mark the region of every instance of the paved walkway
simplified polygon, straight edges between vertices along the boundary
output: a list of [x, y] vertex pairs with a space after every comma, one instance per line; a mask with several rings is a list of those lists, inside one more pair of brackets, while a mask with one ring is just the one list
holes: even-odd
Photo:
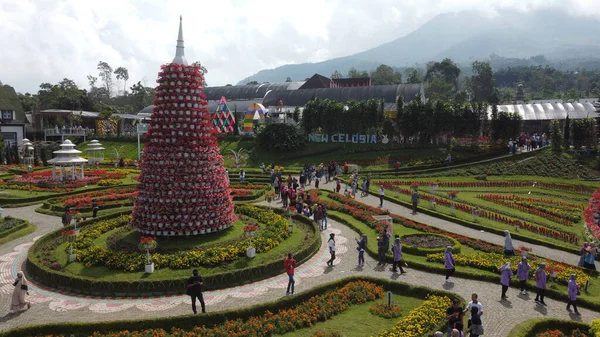
[[[438, 218], [422, 213], [412, 214], [412, 210], [407, 207], [384, 200], [383, 208], [388, 209], [391, 213], [451, 232], [483, 240], [484, 241], [500, 245], [504, 245], [504, 236], [480, 230], [470, 228], [442, 219]], [[578, 264], [580, 256], [578, 255], [534, 244], [513, 239], [513, 246], [516, 247], [523, 245], [533, 249], [532, 253], [539, 256], [574, 265]], [[378, 207], [380, 202], [379, 198], [370, 194], [365, 197], [358, 196], [356, 200], [374, 207]], [[335, 189], [335, 183], [331, 182], [327, 184], [323, 182], [319, 187], [331, 190]], [[386, 193], [391, 193], [386, 189]], [[420, 205], [425, 204], [421, 201]]]
[[[378, 267], [373, 259], [366, 255], [366, 267], [356, 268], [357, 256], [353, 239], [359, 235], [345, 226], [330, 220], [328, 230], [321, 235], [327, 239], [329, 233], [336, 233], [338, 249], [337, 253], [338, 257], [333, 268], [326, 267], [325, 261], [329, 258], [325, 239], [321, 251], [297, 269], [296, 292], [300, 292], [330, 281], [353, 275], [366, 275], [401, 281], [407, 283], [452, 291], [467, 299], [472, 292], [477, 292], [484, 306], [484, 326], [486, 330], [486, 336], [505, 337], [514, 325], [531, 318], [546, 317], [581, 320], [588, 323], [599, 316], [597, 312], [581, 309], [582, 317], [571, 315], [565, 310], [566, 303], [547, 299], [548, 307], [542, 307], [535, 304], [530, 297], [516, 297], [517, 291], [513, 288], [508, 293], [510, 301], [500, 301], [500, 284], [456, 278], [452, 284], [444, 284], [444, 276], [409, 269], [405, 275], [392, 274], [388, 267], [384, 268]], [[70, 321], [97, 321], [175, 316], [191, 313], [188, 296], [169, 296], [146, 299], [129, 299], [89, 298], [60, 293], [32, 284], [30, 299], [34, 304], [30, 310], [19, 315], [8, 314], [8, 310], [12, 291], [12, 282], [25, 257], [33, 238], [60, 226], [58, 217], [42, 215], [33, 212], [34, 206], [12, 209], [10, 215], [27, 219], [39, 225], [37, 232], [10, 244], [0, 246], [0, 323], [0, 331], [26, 325]], [[266, 280], [239, 287], [205, 293], [208, 311], [216, 311], [244, 307], [262, 302], [275, 300], [284, 296], [287, 283], [287, 275], [283, 274]]]

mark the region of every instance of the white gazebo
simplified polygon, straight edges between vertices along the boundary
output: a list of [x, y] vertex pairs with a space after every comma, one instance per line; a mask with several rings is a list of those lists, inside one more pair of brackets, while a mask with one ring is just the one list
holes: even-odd
[[23, 146], [23, 163], [26, 165], [33, 165], [34, 157], [33, 152], [34, 154], [34, 149], [33, 145], [28, 138], [24, 138], [22, 148]]
[[[84, 166], [89, 160], [79, 157], [82, 152], [75, 149], [75, 145], [71, 141], [67, 139], [60, 145], [61, 149], [53, 152], [57, 156], [47, 162], [53, 164], [52, 175], [52, 179], [61, 181], [65, 180], [66, 174], [65, 168], [71, 168], [71, 180], [84, 179]], [[56, 171], [57, 165], [59, 168], [59, 177], [56, 176]], [[76, 175], [77, 167], [80, 167], [80, 174]]]
[[104, 161], [104, 152], [105, 148], [103, 148], [101, 143], [97, 140], [92, 140], [88, 145], [87, 149], [86, 149], [88, 157], [88, 161], [91, 166], [101, 163]]

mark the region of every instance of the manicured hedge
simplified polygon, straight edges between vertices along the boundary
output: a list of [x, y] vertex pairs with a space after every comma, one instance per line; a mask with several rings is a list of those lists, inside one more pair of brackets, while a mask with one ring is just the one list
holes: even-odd
[[419, 235], [428, 236], [436, 236], [445, 238], [451, 241], [452, 245], [453, 253], [460, 253], [461, 249], [461, 245], [458, 241], [453, 238], [444, 235], [431, 233], [422, 233], [420, 234], [409, 234], [401, 237], [402, 247], [402, 251], [409, 254], [421, 256], [425, 256], [429, 254], [441, 253], [445, 252], [446, 247], [432, 248], [428, 248], [412, 246], [405, 243], [404, 238], [407, 236], [421, 236]]
[[[0, 231], [0, 238], [2, 238], [23, 229], [27, 227], [29, 223], [27, 221], [20, 219], [9, 217], [5, 217], [4, 220], [5, 222], [8, 218], [9, 219], [13, 220], [15, 223], [12, 228]], [[0, 223], [0, 227], [4, 226], [3, 222], [1, 225]]]
[[279, 300], [260, 304], [248, 307], [218, 312], [211, 312], [210, 306], [206, 307], [209, 313], [200, 315], [189, 315], [159, 318], [151, 318], [142, 320], [95, 322], [54, 323], [22, 327], [0, 333], [0, 337], [24, 337], [34, 335], [57, 335], [64, 334], [76, 337], [87, 336], [96, 331], [108, 332], [126, 330], [131, 331], [145, 329], [162, 328], [168, 330], [174, 326], [185, 330], [189, 330], [202, 325], [211, 326], [222, 323], [227, 320], [244, 319], [254, 316], [262, 315], [267, 311], [275, 312], [281, 309], [286, 309], [307, 300], [311, 297], [341, 286], [347, 283], [360, 280], [372, 282], [395, 294], [420, 298], [424, 298], [429, 294], [441, 296], [447, 296], [452, 299], [458, 299], [462, 305], [466, 304], [465, 300], [456, 294], [444, 291], [422, 287], [418, 287], [404, 283], [371, 277], [353, 276], [324, 284], [289, 297], [283, 297]]
[[[494, 283], [499, 285], [500, 275], [493, 275], [489, 273], [466, 271], [459, 267], [455, 270], [454, 276], [463, 277], [469, 279], [479, 280]], [[434, 266], [416, 261], [409, 258], [405, 255], [403, 259], [409, 262], [409, 268], [412, 268], [438, 274], [445, 274], [446, 270], [442, 264], [438, 266]], [[562, 291], [554, 290], [556, 289], [546, 288], [546, 296], [564, 301], [568, 301], [567, 293], [566, 290]], [[595, 303], [583, 298], [578, 298], [578, 305], [597, 311], [600, 311], [600, 303]], [[351, 228], [358, 233], [362, 234], [360, 230], [351, 223], [342, 218], [330, 213], [329, 212], [328, 217], [345, 225]], [[367, 246], [366, 250], [369, 255], [377, 260], [379, 254], [368, 246]], [[535, 291], [535, 287], [533, 282], [528, 282], [525, 287], [531, 291]], [[519, 286], [519, 281], [514, 278], [511, 281], [511, 286], [515, 287]], [[386, 257], [386, 261], [389, 263], [393, 263], [393, 258], [389, 253]]]
[[[53, 288], [86, 295], [110, 297], [145, 296], [153, 296], [169, 294], [183, 294], [186, 287], [187, 278], [168, 279], [149, 281], [144, 280], [134, 281], [108, 281], [79, 276], [73, 276], [54, 270], [38, 261], [34, 252], [48, 241], [58, 238], [64, 229], [72, 229], [73, 225], [50, 233], [35, 242], [33, 246], [29, 249], [27, 263], [27, 272], [30, 277], [40, 283]], [[249, 283], [284, 273], [283, 258], [270, 263], [221, 274], [205, 276], [204, 280], [207, 290], [226, 288]], [[294, 215], [293, 219], [307, 225], [310, 229], [312, 236], [309, 242], [294, 253], [299, 264], [304, 263], [320, 250], [321, 242], [321, 237], [314, 221], [300, 215]], [[120, 213], [116, 213], [81, 222], [80, 227], [101, 220], [111, 219], [120, 216]], [[273, 208], [274, 212], [283, 213], [284, 210]]]
[[[67, 192], [54, 194], [50, 195], [39, 196], [26, 198], [0, 198], [0, 204], [2, 204], [6, 207], [20, 207], [24, 204], [29, 204], [37, 202], [43, 201], [50, 198], [62, 197], [76, 194], [80, 193], [96, 191], [118, 187], [116, 186], [103, 186], [101, 187], [97, 187], [89, 188], [84, 191], [80, 190], [71, 191]], [[136, 185], [134, 184], [125, 184], [120, 186]]]
[[555, 319], [549, 319], [542, 318], [536, 319], [528, 320], [519, 324], [512, 329], [508, 336], [515, 337], [534, 337], [548, 329], [556, 329], [564, 331], [579, 329], [583, 332], [589, 331], [591, 325], [576, 321], [570, 321]]

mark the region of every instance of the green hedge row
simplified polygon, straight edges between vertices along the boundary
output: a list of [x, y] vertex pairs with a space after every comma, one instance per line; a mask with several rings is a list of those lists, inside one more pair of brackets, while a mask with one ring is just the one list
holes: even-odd
[[[3, 222], [5, 221], [9, 219], [15, 221], [15, 223], [12, 228], [0, 231], [0, 239], [25, 228], [30, 224], [27, 221], [20, 219], [9, 217], [5, 217]], [[1, 225], [0, 223], [0, 227], [4, 225], [3, 223]]]
[[[67, 196], [86, 192], [90, 192], [97, 191], [114, 188], [120, 186], [101, 186], [97, 187], [89, 188], [84, 191], [80, 190], [71, 191], [67, 192], [54, 194], [50, 195], [39, 196], [26, 198], [0, 198], [0, 204], [2, 204], [6, 207], [19, 207], [23, 204], [31, 204], [31, 203], [43, 201], [47, 199]], [[126, 184], [121, 186], [125, 186], [134, 185], [136, 184]]]
[[[42, 264], [37, 258], [35, 252], [49, 241], [57, 239], [61, 235], [62, 231], [74, 227], [70, 226], [50, 233], [35, 242], [28, 252], [27, 269], [29, 276], [38, 282], [52, 288], [88, 295], [109, 297], [144, 296], [153, 296], [169, 294], [183, 294], [186, 287], [187, 279], [171, 279], [148, 281], [144, 280], [136, 281], [108, 281], [78, 276], [69, 275], [52, 269], [48, 266]], [[225, 288], [253, 282], [284, 273], [283, 258], [258, 266], [238, 270], [231, 272], [203, 277], [207, 290]], [[308, 244], [293, 252], [298, 262], [303, 264], [321, 248], [321, 238], [315, 222], [301, 215], [294, 215], [293, 219], [309, 227], [312, 236]], [[119, 212], [83, 222], [79, 226], [84, 226], [101, 220], [105, 220], [121, 216]], [[274, 209], [275, 212], [284, 213], [284, 210]]]
[[[0, 333], [0, 337], [18, 337], [66, 334], [75, 337], [90, 336], [94, 331], [111, 332], [126, 330], [131, 331], [161, 328], [168, 330], [172, 327], [177, 327], [186, 330], [190, 330], [197, 326], [211, 326], [221, 324], [227, 320], [246, 319], [250, 317], [262, 315], [267, 311], [275, 312], [287, 309], [307, 300], [312, 297], [354, 281], [368, 281], [383, 287], [387, 291], [391, 291], [396, 294], [420, 298], [424, 298], [429, 294], [441, 296], [447, 296], [453, 299], [458, 299], [462, 305], [467, 304], [463, 298], [447, 291], [415, 286], [395, 281], [363, 276], [354, 276], [330, 282], [292, 296], [283, 297], [279, 300], [260, 304], [248, 307], [216, 312], [211, 312], [210, 306], [206, 307], [209, 313], [200, 315], [189, 315], [159, 318], [152, 318], [140, 320], [92, 322], [55, 323], [22, 327]], [[441, 330], [446, 323], [445, 321], [437, 328]]]
[[556, 329], [567, 332], [578, 329], [587, 334], [591, 326], [582, 322], [561, 320], [552, 318], [550, 319], [541, 318], [539, 319], [534, 319], [523, 322], [514, 327], [508, 335], [512, 337], [535, 337], [539, 334], [549, 329]]
[[[481, 225], [477, 223], [461, 219], [437, 212], [421, 206], [418, 206], [418, 211], [425, 214], [441, 219], [445, 220], [470, 228], [478, 230], [484, 230], [494, 234], [503, 236], [505, 235], [504, 230], [496, 229]], [[574, 254], [579, 254], [579, 249], [571, 247], [564, 246], [554, 243], [530, 237], [524, 232], [511, 232], [511, 237], [522, 241], [540, 245]], [[384, 195], [384, 199], [388, 201], [408, 208], [412, 208], [412, 204], [386, 195]], [[379, 195], [374, 192], [370, 191], [368, 192], [374, 196], [379, 197]]]
[[[500, 277], [489, 272], [479, 272], [465, 271], [460, 268], [456, 268], [454, 275], [462, 278], [478, 280], [499, 284]], [[412, 268], [438, 274], [445, 274], [446, 270], [443, 265], [435, 266], [423, 263], [410, 259], [410, 256], [403, 255], [403, 259], [409, 262], [409, 267]], [[564, 301], [568, 301], [567, 293], [566, 290], [562, 292], [551, 288], [546, 288], [546, 295], [553, 298]], [[600, 303], [592, 302], [584, 298], [578, 298], [578, 305], [589, 308], [596, 311], [600, 311]], [[340, 217], [333, 214], [329, 214], [328, 217], [345, 225], [351, 228], [358, 233], [362, 233], [359, 229], [351, 223]], [[371, 256], [376, 259], [378, 258], [378, 253], [367, 246], [367, 253]], [[525, 287], [531, 291], [535, 291], [535, 287], [532, 282], [528, 282]], [[515, 287], [519, 286], [519, 281], [515, 279], [511, 279], [511, 285]], [[393, 258], [389, 253], [386, 257], [387, 263], [393, 263]]]
[[[404, 240], [402, 240], [402, 249], [403, 253], [406, 253], [419, 256], [425, 256], [429, 254], [440, 253], [444, 253], [446, 248], [447, 247], [431, 248], [417, 247], [406, 244]], [[430, 236], [436, 236], [446, 238], [452, 242], [453, 253], [460, 253], [461, 249], [461, 245], [458, 241], [453, 238], [444, 235], [431, 233], [425, 233], [421, 234], [411, 234], [400, 237], [404, 239], [407, 236], [423, 235]]]

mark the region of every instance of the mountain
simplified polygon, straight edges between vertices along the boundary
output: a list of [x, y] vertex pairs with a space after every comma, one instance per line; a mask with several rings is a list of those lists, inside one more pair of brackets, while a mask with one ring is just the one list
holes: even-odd
[[555, 10], [542, 10], [526, 13], [505, 10], [492, 18], [477, 12], [464, 12], [440, 14], [409, 34], [385, 44], [356, 54], [316, 63], [308, 63], [287, 65], [272, 69], [263, 70], [240, 81], [240, 85], [250, 81], [265, 82], [282, 82], [288, 77], [298, 81], [317, 73], [328, 76], [337, 70], [344, 74], [352, 67], [362, 70], [374, 70], [380, 63], [401, 68], [449, 57], [459, 64], [467, 64], [477, 60], [486, 60], [492, 55], [510, 58], [527, 58], [537, 55], [544, 55], [549, 60], [563, 60], [575, 57], [597, 59], [600, 54], [600, 19], [571, 16], [564, 12]]

